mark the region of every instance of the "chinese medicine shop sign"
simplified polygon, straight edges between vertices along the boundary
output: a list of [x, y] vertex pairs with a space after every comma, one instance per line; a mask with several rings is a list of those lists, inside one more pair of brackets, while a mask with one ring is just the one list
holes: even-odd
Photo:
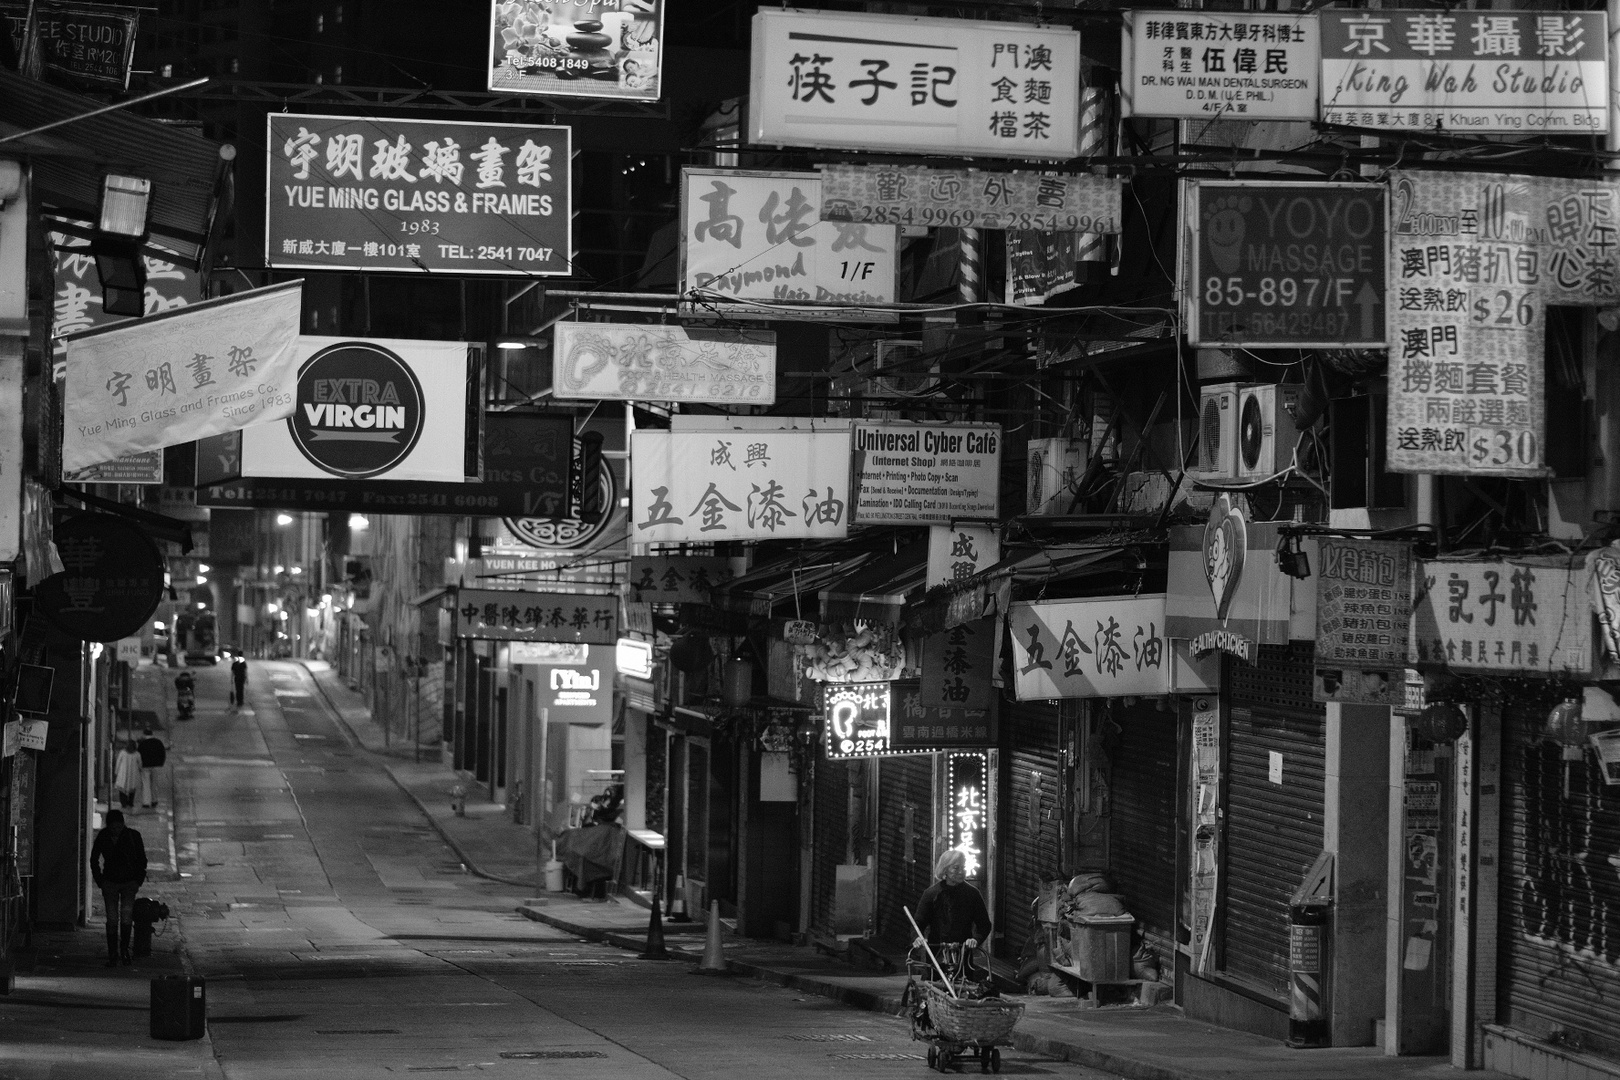
[[960, 519], [995, 519], [999, 517], [999, 486], [1002, 438], [1000, 425], [937, 425], [901, 422], [857, 422], [853, 427], [854, 504], [851, 521], [856, 524], [947, 524]]
[[1187, 186], [1183, 210], [1183, 244], [1190, 337], [1195, 345], [1225, 347], [1369, 348], [1385, 345], [1386, 190], [1382, 185], [1285, 183], [1271, 181], [1195, 182]]
[[753, 144], [906, 151], [1036, 159], [1069, 159], [1078, 155], [1080, 36], [1075, 30], [1030, 25], [881, 15], [768, 10], [754, 16], [747, 130]]
[[567, 275], [571, 264], [570, 129], [566, 127], [272, 114], [267, 118], [266, 258], [271, 267], [524, 275]]
[[1179, 11], [1125, 11], [1121, 85], [1123, 114], [1148, 117], [1290, 120], [1316, 120], [1319, 47], [1317, 16]]
[[1383, 10], [1325, 10], [1320, 13], [1322, 44], [1322, 120], [1327, 123], [1394, 130], [1440, 130], [1475, 133], [1597, 134], [1608, 131], [1607, 21], [1605, 12]]

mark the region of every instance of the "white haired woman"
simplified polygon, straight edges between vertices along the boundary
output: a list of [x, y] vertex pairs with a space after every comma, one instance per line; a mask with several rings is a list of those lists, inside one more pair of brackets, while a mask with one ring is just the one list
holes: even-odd
[[[978, 890], [966, 881], [966, 857], [963, 851], [953, 848], [943, 853], [934, 866], [934, 883], [921, 895], [916, 912], [917, 925], [922, 934], [915, 944], [921, 945], [925, 940], [931, 946], [957, 946], [968, 954], [982, 942], [987, 942], [993, 927], [984, 899]], [[959, 952], [953, 948], [945, 950], [948, 954]], [[982, 973], [974, 973], [973, 978], [982, 977]]]

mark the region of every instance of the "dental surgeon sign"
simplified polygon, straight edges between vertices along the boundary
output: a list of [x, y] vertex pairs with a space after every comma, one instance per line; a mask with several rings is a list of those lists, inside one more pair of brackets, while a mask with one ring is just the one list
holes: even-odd
[[570, 127], [270, 113], [267, 119], [266, 258], [271, 267], [515, 275], [567, 275], [571, 265]]

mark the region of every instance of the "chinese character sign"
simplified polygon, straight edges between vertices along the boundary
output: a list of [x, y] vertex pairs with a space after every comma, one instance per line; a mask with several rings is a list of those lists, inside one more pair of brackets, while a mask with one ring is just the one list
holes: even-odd
[[1569, 560], [1550, 560], [1546, 562], [1433, 560], [1420, 562], [1415, 570], [1417, 585], [1410, 630], [1408, 660], [1473, 671], [1589, 674], [1592, 669], [1592, 619], [1585, 566], [1569, 566]]
[[748, 141], [757, 144], [928, 152], [1033, 159], [1071, 159], [1078, 155], [1080, 36], [1075, 30], [1031, 25], [861, 14], [763, 10], [754, 15]]
[[859, 524], [944, 524], [963, 518], [993, 519], [998, 518], [1002, 433], [1000, 425], [934, 425], [900, 421], [878, 422], [857, 421], [853, 426], [854, 518]]
[[1165, 637], [1165, 594], [1012, 604], [1007, 620], [1013, 648], [1013, 666], [1017, 700], [1033, 700], [1167, 694], [1170, 689], [1169, 643]]
[[492, 0], [488, 90], [565, 97], [591, 97], [654, 102], [660, 98], [660, 59], [663, 0], [562, 0], [553, 4], [530, 0]]
[[274, 267], [516, 275], [566, 275], [571, 273], [570, 131], [569, 127], [301, 115], [271, 112], [267, 117], [266, 259]]
[[847, 536], [849, 523], [849, 437], [846, 431], [738, 431], [712, 432], [636, 431], [631, 438], [631, 539], [633, 543], [690, 542]]
[[713, 587], [729, 582], [734, 576], [730, 559], [718, 556], [671, 555], [632, 556], [631, 563], [630, 585], [640, 600], [655, 603], [684, 603], [711, 604]]
[[946, 764], [947, 832], [949, 847], [964, 852], [966, 876], [971, 879], [982, 877], [988, 842], [989, 793], [988, 788], [988, 760], [983, 752], [959, 752], [948, 755]]
[[1362, 667], [1404, 667], [1407, 656], [1406, 638], [1411, 612], [1411, 551], [1406, 543], [1323, 538], [1320, 542], [1317, 570], [1317, 631], [1315, 654], [1318, 661], [1352, 663]]
[[139, 9], [89, 4], [60, 3], [53, 0], [0, 4], [17, 56], [27, 55], [26, 29], [30, 15], [34, 21], [33, 44], [38, 62], [50, 82], [103, 93], [127, 91], [139, 23]]
[[986, 709], [969, 709], [953, 706], [923, 705], [919, 683], [912, 681], [899, 681], [890, 684], [893, 701], [893, 714], [891, 718], [891, 746], [898, 752], [931, 751], [955, 747], [994, 747], [998, 740], [998, 721], [996, 703], [993, 699]]
[[1338, 10], [1321, 11], [1321, 119], [1327, 123], [1392, 130], [1565, 135], [1597, 134], [1608, 131], [1608, 24], [1604, 11]]
[[857, 165], [822, 165], [822, 220], [871, 223], [1054, 232], [1119, 233], [1123, 183], [1121, 179], [1087, 175], [933, 169], [919, 166]]
[[[681, 287], [683, 295], [695, 297], [701, 305], [738, 301], [855, 306], [893, 303], [896, 293], [898, 229], [895, 225], [820, 221], [821, 179], [814, 173], [769, 173], [687, 168], [682, 173]], [[754, 309], [762, 317], [781, 317], [769, 309]]]
[[553, 354], [553, 394], [560, 399], [605, 399], [702, 402], [767, 406], [775, 401], [776, 348], [774, 332], [688, 329], [678, 325], [652, 325], [562, 322], [556, 326]]
[[950, 526], [931, 526], [929, 533], [928, 561], [925, 584], [928, 588], [965, 581], [999, 561], [1001, 551], [999, 535], [993, 526], [961, 524]]
[[920, 704], [926, 707], [959, 708], [983, 711], [993, 707], [995, 696], [992, 681], [995, 652], [993, 647], [996, 619], [990, 618], [967, 623], [924, 637], [921, 651]]
[[1270, 120], [1316, 120], [1319, 70], [1318, 22], [1315, 15], [1132, 10], [1124, 13], [1121, 90], [1124, 115], [1203, 119]]
[[63, 410], [63, 470], [72, 470], [99, 464], [124, 454], [173, 445], [286, 417], [293, 413], [302, 280], [201, 303], [144, 319], [124, 321], [66, 339], [67, 371]]
[[853, 683], [827, 687], [824, 700], [825, 753], [829, 760], [885, 755], [892, 752], [890, 744], [890, 723], [891, 695], [889, 682], [874, 683]]
[[[53, 304], [52, 335], [59, 338], [86, 330], [123, 321], [124, 317], [105, 314], [102, 309], [101, 291], [89, 240], [52, 232], [50, 239], [54, 258], [56, 287]], [[150, 316], [201, 300], [201, 280], [194, 269], [147, 254], [143, 256], [147, 277], [144, 300], [144, 316]]]
[[456, 595], [456, 610], [459, 617], [459, 636], [465, 638], [528, 641], [567, 642], [614, 645], [618, 642], [617, 596], [485, 589], [459, 589]]

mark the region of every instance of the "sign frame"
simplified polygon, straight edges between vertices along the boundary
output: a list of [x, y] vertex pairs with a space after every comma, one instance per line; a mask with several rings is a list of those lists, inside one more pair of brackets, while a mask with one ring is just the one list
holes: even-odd
[[[1321, 70], [1320, 25], [1314, 13], [1126, 9], [1123, 13], [1120, 88], [1121, 114], [1127, 117], [1161, 117], [1209, 121], [1214, 119], [1315, 121], [1318, 117]], [[1164, 80], [1162, 55], [1157, 75], [1144, 72], [1150, 49], [1164, 47], [1145, 44], [1153, 39], [1151, 21], [1214, 24], [1244, 21], [1252, 34], [1256, 23], [1291, 23], [1305, 28], [1307, 40], [1288, 44], [1304, 45], [1309, 53], [1304, 88], [1286, 88], [1305, 98], [1304, 104], [1260, 110], [1188, 107], [1173, 111], [1161, 104], [1142, 107], [1141, 86], [1149, 79]], [[1211, 76], [1209, 72], [1193, 74], [1188, 50], [1197, 55], [1205, 47], [1188, 39], [1188, 45], [1170, 47], [1184, 50], [1175, 59], [1190, 66], [1172, 73], [1175, 80], [1163, 96], [1169, 97], [1189, 84], [1179, 81], [1184, 74], [1191, 83]], [[1274, 72], [1275, 60], [1267, 56], [1264, 69], [1254, 73], [1260, 82], [1270, 74], [1294, 74], [1290, 71]], [[1234, 42], [1234, 48], [1241, 48], [1230, 30], [1218, 40]], [[1240, 76], [1235, 71], [1221, 81], [1228, 82]], [[1261, 52], [1267, 44], [1275, 44], [1261, 36]], [[1161, 96], [1156, 87], [1152, 98], [1156, 103]], [[1199, 56], [1207, 69], [1210, 60]], [[1219, 63], [1224, 67], [1224, 55]]]
[[[945, 169], [916, 166], [828, 164], [818, 166], [822, 179], [821, 220], [832, 221], [1025, 231], [1116, 234], [1122, 230], [1122, 178], [1079, 173], [994, 172], [970, 169]], [[1081, 213], [1078, 205], [1066, 213], [1063, 204], [1071, 200], [1104, 202], [1108, 214]]]
[[675, 325], [563, 322], [554, 326], [552, 393], [556, 399], [699, 402], [732, 405], [774, 405], [777, 364], [776, 333], [768, 330], [735, 331]]
[[[580, 53], [568, 41], [558, 42], [555, 36], [541, 31], [532, 35], [537, 47], [542, 37], [551, 38], [552, 44], [546, 52], [560, 52], [563, 45], [586, 59], [575, 60], [584, 67], [578, 69], [564, 58], [552, 66], [578, 71], [574, 76], [509, 74], [502, 78], [502, 71], [512, 71], [512, 49], [501, 50], [501, 44], [516, 44], [506, 35], [523, 31], [501, 24], [501, 13], [506, 4], [491, 0], [486, 87], [491, 93], [506, 93], [552, 97], [574, 97], [651, 103], [660, 100], [663, 86], [664, 0], [652, 0], [653, 52], [650, 86], [620, 89], [627, 79], [635, 77], [624, 66], [639, 50], [624, 50], [625, 55], [614, 63], [620, 74], [613, 88], [591, 89], [601, 81], [588, 73], [601, 67], [588, 59], [590, 53]], [[581, 12], [594, 22], [608, 23], [600, 16], [619, 12], [595, 12], [596, 3], [587, 6], [580, 0]], [[619, 27], [619, 47], [623, 46], [629, 26]], [[536, 87], [524, 80], [533, 78], [546, 80]], [[632, 13], [626, 12], [628, 25], [637, 22]], [[561, 32], [565, 38], [579, 35], [568, 34], [565, 27]], [[533, 55], [538, 58], [542, 55], [536, 47]], [[551, 30], [566, 24], [552, 24]]]
[[[850, 524], [855, 525], [889, 524], [927, 526], [950, 525], [957, 521], [997, 521], [1000, 517], [1000, 476], [1005, 437], [1000, 423], [949, 422], [931, 423], [912, 421], [859, 419], [852, 422], [850, 438]], [[896, 429], [914, 434], [918, 448], [891, 451], [902, 463], [874, 464], [867, 456], [879, 452], [862, 446], [864, 432], [888, 432], [904, 443], [905, 434], [893, 434]], [[969, 467], [961, 464], [941, 465], [941, 461], [959, 462], [980, 454], [981, 462], [971, 467], [981, 486], [975, 489], [974, 506], [938, 507], [938, 501], [959, 496], [951, 485], [960, 484]], [[937, 496], [931, 505], [919, 505], [912, 514], [892, 504], [902, 498], [912, 500], [913, 470], [933, 469], [938, 479], [921, 482], [939, 490], [920, 492], [915, 499], [921, 503], [923, 493]], [[957, 451], [927, 450], [931, 439], [949, 438], [961, 432], [963, 450]], [[866, 497], [892, 493], [896, 496], [886, 508], [867, 508]], [[879, 480], [901, 485], [900, 491], [892, 488], [865, 492], [869, 484], [875, 488]], [[973, 432], [978, 432], [979, 447], [987, 437], [993, 446], [975, 451]], [[927, 454], [935, 463], [921, 466], [916, 454]], [[960, 454], [964, 457], [943, 458], [943, 453]], [[891, 474], [884, 471], [892, 467], [899, 471]], [[948, 469], [963, 470], [953, 474]]]

